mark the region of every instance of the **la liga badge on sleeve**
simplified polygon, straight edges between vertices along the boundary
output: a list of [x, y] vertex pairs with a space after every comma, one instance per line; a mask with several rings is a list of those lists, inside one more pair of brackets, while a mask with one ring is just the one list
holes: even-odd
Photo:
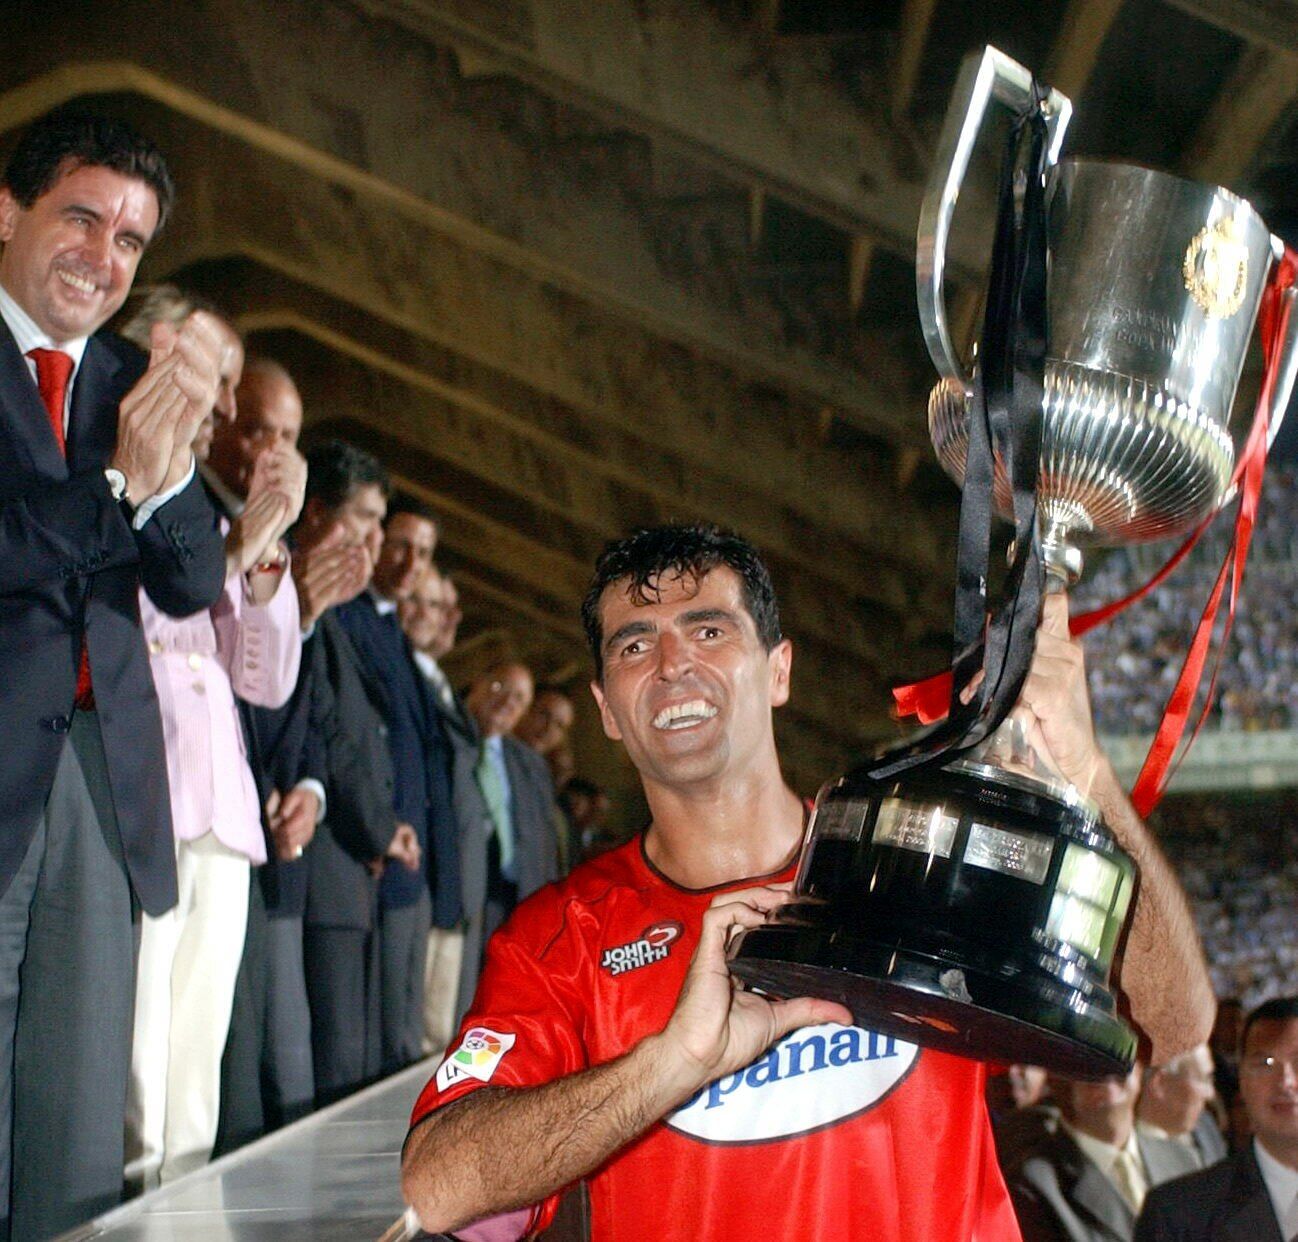
[[503, 1057], [516, 1043], [516, 1035], [509, 1033], [502, 1033], [481, 1026], [468, 1029], [457, 1048], [447, 1056], [437, 1071], [436, 1080], [439, 1091], [444, 1091], [466, 1078], [472, 1078], [485, 1083], [490, 1081]]

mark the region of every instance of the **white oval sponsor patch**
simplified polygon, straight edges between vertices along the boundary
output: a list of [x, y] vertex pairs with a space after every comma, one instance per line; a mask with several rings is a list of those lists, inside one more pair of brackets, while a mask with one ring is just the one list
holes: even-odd
[[858, 1028], [828, 1024], [804, 1028], [790, 1034], [745, 1069], [709, 1084], [664, 1120], [671, 1129], [711, 1143], [752, 1143], [779, 1139], [819, 1129], [854, 1116], [878, 1104], [902, 1081], [913, 1065], [920, 1050], [914, 1044]]

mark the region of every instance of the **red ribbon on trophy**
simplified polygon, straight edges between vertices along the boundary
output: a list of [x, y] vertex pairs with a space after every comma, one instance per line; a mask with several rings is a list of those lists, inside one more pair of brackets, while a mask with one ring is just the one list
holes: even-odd
[[[1250, 431], [1231, 479], [1238, 496], [1234, 533], [1152, 744], [1130, 796], [1138, 813], [1145, 817], [1161, 800], [1174, 768], [1173, 759], [1183, 737], [1207, 661], [1210, 643], [1227, 581], [1230, 585], [1228, 606], [1208, 692], [1186, 749], [1198, 736], [1212, 703], [1222, 656], [1232, 628], [1247, 555], [1256, 521], [1273, 412], [1271, 406], [1292, 304], [1284, 295], [1298, 276], [1298, 253], [1287, 247], [1283, 257], [1270, 271], [1258, 314], [1264, 361], [1264, 371]], [[1070, 631], [1075, 638], [1099, 626], [1152, 592], [1175, 571], [1219, 514], [1220, 509], [1204, 519], [1147, 582], [1123, 598], [1070, 619]], [[893, 688], [894, 710], [898, 718], [913, 716], [926, 726], [946, 717], [950, 703], [952, 673], [947, 670], [922, 680]]]

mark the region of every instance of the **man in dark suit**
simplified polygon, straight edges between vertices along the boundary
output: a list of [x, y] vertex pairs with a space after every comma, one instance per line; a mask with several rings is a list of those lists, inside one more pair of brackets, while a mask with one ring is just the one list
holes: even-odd
[[[490, 814], [475, 774], [481, 747], [477, 724], [439, 663], [454, 648], [461, 616], [455, 585], [434, 565], [428, 566], [398, 610], [404, 632], [410, 642], [416, 666], [428, 682], [434, 706], [451, 752], [451, 796], [458, 843], [462, 840], [486, 841], [492, 830]], [[430, 929], [424, 967], [424, 996], [422, 1050], [425, 1055], [439, 1053], [446, 1047], [470, 1001], [476, 981], [476, 971], [464, 988], [462, 978], [468, 911], [462, 900], [459, 922], [446, 926], [435, 922]], [[461, 894], [464, 890], [466, 858], [460, 857]], [[472, 874], [475, 860], [468, 859]]]
[[389, 485], [386, 474], [375, 458], [347, 444], [332, 442], [314, 447], [308, 455], [307, 499], [293, 549], [303, 620], [309, 628], [299, 693], [311, 695], [311, 734], [320, 740], [327, 810], [307, 850], [307, 885], [304, 924], [304, 952], [318, 1103], [326, 1103], [354, 1090], [380, 1071], [378, 967], [375, 940], [377, 877], [389, 859], [413, 873], [419, 870], [421, 851], [413, 829], [394, 815], [394, 778], [386, 714], [389, 692], [365, 664], [333, 607], [338, 580], [355, 573], [354, 563], [320, 571], [319, 560], [330, 566], [336, 547], [350, 548], [362, 559], [361, 587], [368, 583], [380, 546]]
[[467, 836], [461, 843], [464, 902], [468, 920], [460, 990], [461, 1002], [467, 1006], [475, 989], [486, 941], [520, 900], [558, 877], [558, 857], [553, 815], [554, 795], [548, 768], [543, 758], [510, 734], [531, 703], [534, 684], [530, 671], [522, 664], [511, 662], [489, 667], [472, 682], [465, 702], [477, 725], [481, 741], [474, 773], [489, 812], [484, 831]]
[[163, 611], [180, 617], [215, 603], [225, 579], [224, 551], [214, 512], [194, 474], [191, 442], [216, 393], [222, 337], [209, 315], [155, 330], [149, 358], [113, 337], [93, 335], [123, 303], [146, 245], [166, 218], [174, 190], [158, 150], [124, 125], [64, 113], [38, 121], [19, 142], [0, 187], [0, 632], [0, 717], [7, 729], [0, 774], [0, 1213], [14, 1238], [50, 1237], [114, 1202], [120, 1193], [133, 989], [132, 900], [156, 916], [176, 903], [176, 881], [161, 723], [136, 604], [140, 584]]
[[1255, 1137], [1244, 1148], [1217, 1165], [1159, 1188], [1149, 1196], [1136, 1228], [1136, 1242], [1289, 1242], [1298, 1235], [1298, 995], [1264, 1002], [1246, 1018], [1241, 1042], [1240, 1091]]
[[1130, 1242], [1139, 1208], [1150, 1188], [1196, 1168], [1194, 1156], [1178, 1142], [1138, 1135], [1133, 1121], [1140, 1071], [1135, 1067], [1129, 1075], [1095, 1082], [1077, 1082], [1051, 1077], [1051, 1090], [1060, 1108], [1060, 1118], [1053, 1131], [1045, 1131], [1021, 1149], [1016, 1165], [1007, 1171], [1007, 1181], [1026, 1242]]
[[394, 808], [398, 821], [413, 826], [421, 851], [420, 871], [412, 871], [398, 862], [388, 863], [379, 888], [379, 937], [382, 1073], [393, 1073], [419, 1058], [422, 1052], [425, 960], [430, 925], [454, 928], [461, 919], [459, 860], [451, 788], [452, 753], [432, 689], [416, 667], [396, 613], [431, 564], [438, 532], [434, 516], [415, 502], [399, 501], [389, 511], [370, 589], [336, 613], [374, 682], [384, 689], [383, 707], [395, 777]]
[[[268, 861], [252, 875], [243, 955], [222, 1070], [221, 1122], [216, 1151], [220, 1154], [308, 1112], [314, 1100], [310, 1023], [303, 964], [302, 928], [307, 868], [302, 856], [324, 811], [324, 790], [318, 764], [309, 761], [309, 695], [294, 694], [285, 706], [274, 709], [238, 702], [250, 764], [264, 811]], [[207, 462], [199, 469], [215, 505], [231, 523], [230, 547], [242, 549], [247, 493], [260, 459], [295, 479], [305, 477], [306, 465], [296, 448], [303, 420], [302, 400], [288, 371], [269, 358], [249, 357], [227, 414], [216, 421]]]

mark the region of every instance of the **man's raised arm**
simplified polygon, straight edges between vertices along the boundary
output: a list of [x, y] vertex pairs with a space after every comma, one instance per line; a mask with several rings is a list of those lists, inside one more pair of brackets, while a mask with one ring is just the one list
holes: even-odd
[[1047, 599], [1033, 664], [1019, 701], [1036, 716], [1049, 751], [1064, 775], [1097, 804], [1108, 826], [1139, 869], [1138, 890], [1129, 933], [1123, 949], [1118, 982], [1129, 1000], [1132, 1018], [1149, 1040], [1152, 1064], [1160, 1064], [1208, 1040], [1215, 1013], [1215, 998], [1186, 897], [1161, 849], [1132, 806], [1094, 735], [1080, 644], [1068, 637], [1066, 597], [1058, 594]]
[[726, 946], [734, 928], [759, 926], [788, 896], [780, 887], [761, 887], [720, 895], [704, 917], [701, 936], [671, 1019], [660, 1033], [650, 1033], [621, 1058], [529, 1088], [483, 1087], [428, 1116], [411, 1131], [402, 1156], [403, 1194], [428, 1232], [443, 1232], [534, 1204], [590, 1172], [706, 1084], [748, 1064], [782, 1036], [802, 1026], [823, 1022], [851, 1022], [847, 1010], [831, 1002], [803, 998], [777, 1002], [733, 988], [726, 962]]

